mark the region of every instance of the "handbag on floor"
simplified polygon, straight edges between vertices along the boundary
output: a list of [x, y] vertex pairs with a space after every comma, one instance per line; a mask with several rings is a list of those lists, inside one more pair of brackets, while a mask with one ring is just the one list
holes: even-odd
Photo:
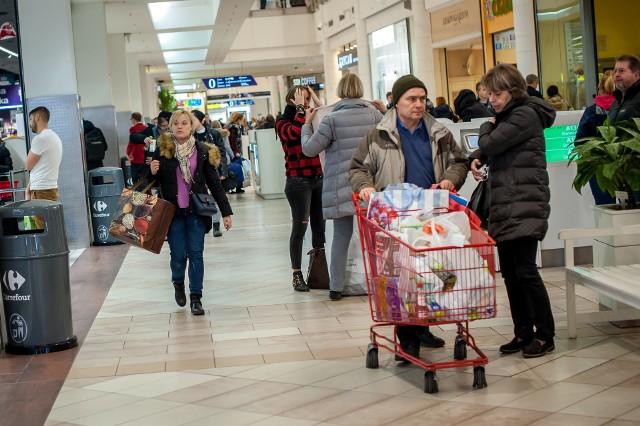
[[325, 248], [314, 248], [308, 252], [309, 258], [309, 262], [307, 278], [307, 284], [310, 289], [320, 289], [329, 290], [329, 275], [325, 251]]
[[136, 191], [142, 180], [132, 187], [123, 190], [114, 213], [109, 232], [114, 238], [122, 242], [159, 254], [166, 238], [176, 207], [171, 203], [148, 193], [154, 182], [150, 183], [145, 189], [140, 192]]

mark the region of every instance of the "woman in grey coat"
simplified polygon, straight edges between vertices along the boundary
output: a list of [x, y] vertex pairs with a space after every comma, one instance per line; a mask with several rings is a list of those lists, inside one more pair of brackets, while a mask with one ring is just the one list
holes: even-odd
[[334, 219], [334, 235], [332, 243], [330, 265], [330, 300], [341, 300], [346, 269], [347, 255], [353, 230], [353, 217], [355, 213], [348, 176], [352, 156], [359, 143], [368, 130], [382, 120], [382, 113], [386, 112], [386, 108], [381, 101], [368, 102], [362, 99], [364, 88], [362, 82], [357, 75], [350, 73], [341, 78], [337, 87], [337, 96], [342, 99], [336, 104], [331, 113], [324, 117], [315, 132], [311, 124], [316, 112], [307, 114], [301, 137], [303, 153], [308, 156], [315, 156], [325, 150], [324, 176], [322, 198], [323, 214], [325, 219]]

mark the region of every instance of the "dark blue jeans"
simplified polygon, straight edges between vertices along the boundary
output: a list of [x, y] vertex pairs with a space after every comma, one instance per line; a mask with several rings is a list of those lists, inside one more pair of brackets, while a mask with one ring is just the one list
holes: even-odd
[[555, 326], [548, 293], [537, 269], [536, 260], [538, 241], [529, 237], [509, 241], [499, 242], [497, 244], [501, 270], [507, 291], [514, 328], [514, 335], [521, 339], [528, 340], [535, 338], [545, 342], [553, 338], [555, 334]]
[[317, 176], [313, 177], [287, 177], [285, 188], [285, 193], [291, 209], [292, 219], [292, 229], [290, 237], [290, 254], [292, 269], [296, 270], [301, 268], [302, 251], [304, 236], [310, 221], [312, 235], [312, 248], [320, 248], [324, 247], [325, 241], [325, 222], [322, 211], [322, 188], [323, 180], [322, 176]]
[[168, 234], [168, 240], [170, 248], [170, 265], [172, 277], [171, 278], [173, 283], [184, 283], [185, 279], [185, 274], [188, 259], [189, 290], [191, 294], [202, 295], [204, 272], [203, 254], [204, 246], [205, 226], [200, 217], [194, 214], [181, 214], [178, 210], [171, 223]]

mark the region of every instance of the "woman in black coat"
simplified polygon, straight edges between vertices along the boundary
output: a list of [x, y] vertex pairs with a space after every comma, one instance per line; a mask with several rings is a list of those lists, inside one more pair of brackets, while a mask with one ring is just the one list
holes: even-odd
[[556, 114], [552, 106], [538, 98], [527, 96], [525, 79], [515, 67], [502, 63], [489, 71], [480, 82], [490, 90], [490, 99], [497, 116], [481, 125], [479, 135], [479, 148], [471, 155], [472, 161], [471, 168], [476, 180], [482, 179], [481, 165], [489, 165], [489, 183], [491, 191], [491, 207], [488, 228], [497, 245], [502, 275], [506, 285], [514, 327], [515, 336], [512, 341], [499, 347], [502, 353], [515, 353], [521, 350], [526, 358], [541, 356], [554, 349], [555, 326], [548, 294], [537, 269], [536, 260], [538, 242], [544, 238], [548, 229], [550, 191], [543, 130], [553, 124]]
[[214, 197], [222, 215], [225, 228], [229, 230], [232, 224], [232, 211], [221, 183], [216, 168], [221, 159], [218, 148], [195, 140], [194, 133], [196, 118], [186, 110], [178, 110], [172, 114], [170, 121], [171, 134], [163, 134], [159, 140], [159, 148], [150, 164], [150, 171], [159, 186], [162, 198], [176, 205], [176, 211], [170, 226], [167, 238], [170, 248], [170, 264], [176, 303], [181, 307], [186, 305], [186, 298], [184, 280], [188, 262], [188, 268], [191, 311], [193, 315], [204, 315], [201, 302], [204, 273], [203, 253], [204, 247], [204, 236], [212, 229], [212, 217], [194, 214], [189, 192], [205, 193], [209, 190]]
[[481, 103], [477, 101], [475, 93], [468, 89], [462, 89], [454, 101], [454, 105], [456, 114], [462, 121], [469, 122], [475, 118], [493, 117], [494, 116], [493, 112], [486, 108]]

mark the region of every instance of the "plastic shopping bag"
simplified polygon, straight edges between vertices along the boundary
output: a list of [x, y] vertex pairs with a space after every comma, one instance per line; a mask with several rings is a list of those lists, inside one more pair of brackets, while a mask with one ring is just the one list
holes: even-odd
[[407, 183], [400, 184], [392, 184], [386, 187], [384, 191], [372, 193], [367, 214], [367, 218], [373, 221], [383, 228], [391, 230], [395, 230], [399, 229], [398, 212], [407, 210], [438, 209], [445, 211], [449, 206], [449, 192], [445, 190], [426, 190], [415, 185]]

